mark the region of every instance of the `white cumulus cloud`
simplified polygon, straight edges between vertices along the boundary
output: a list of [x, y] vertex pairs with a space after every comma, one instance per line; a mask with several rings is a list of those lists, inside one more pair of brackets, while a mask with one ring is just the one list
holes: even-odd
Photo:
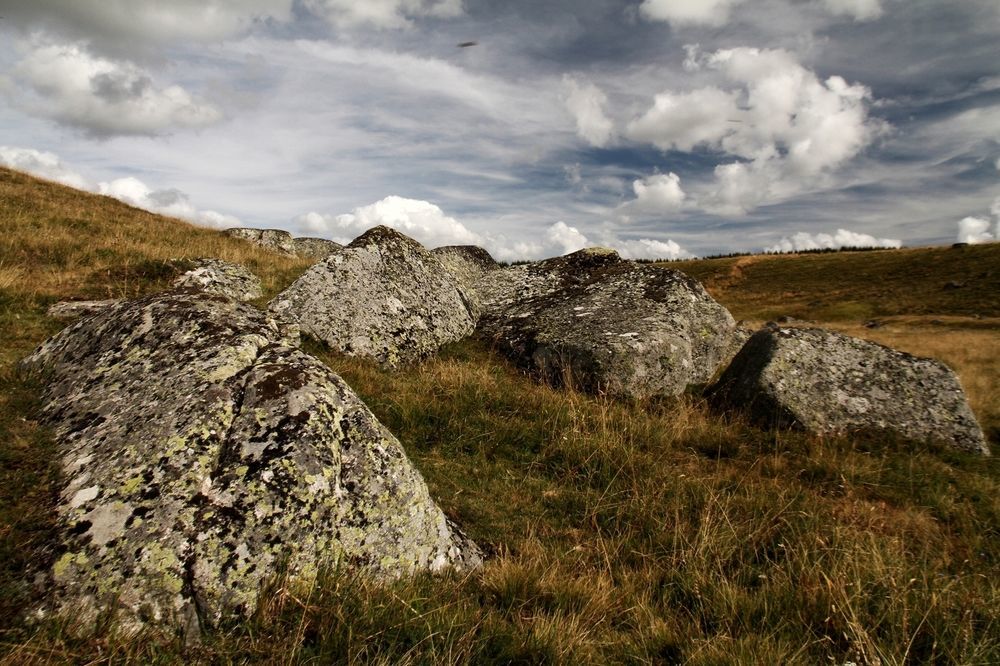
[[604, 107], [607, 102], [606, 95], [592, 83], [578, 83], [574, 78], [567, 75], [563, 79], [563, 85], [566, 91], [565, 102], [567, 108], [576, 120], [577, 130], [578, 135], [596, 147], [602, 147], [608, 144], [614, 133], [613, 123], [605, 114]]
[[672, 240], [662, 241], [650, 239], [640, 239], [638, 240], [621, 240], [613, 241], [610, 245], [619, 252], [622, 257], [629, 259], [675, 259], [694, 258], [692, 254], [682, 248], [679, 244]]
[[788, 237], [784, 237], [776, 244], [764, 249], [764, 252], [771, 253], [792, 252], [825, 249], [856, 248], [898, 248], [903, 245], [900, 239], [877, 238], [871, 235], [838, 228], [835, 234], [828, 234], [824, 233], [812, 234], [800, 232]]
[[736, 5], [740, 4], [743, 0], [645, 0], [640, 7], [640, 14], [651, 20], [670, 22], [674, 26], [700, 25], [719, 26], [727, 22], [731, 8]]
[[626, 135], [636, 140], [648, 142], [664, 150], [675, 149], [689, 151], [698, 145], [729, 155], [731, 161], [716, 165], [713, 184], [698, 193], [697, 204], [706, 211], [726, 215], [740, 215], [759, 205], [780, 201], [822, 183], [827, 176], [859, 153], [883, 128], [882, 122], [868, 118], [869, 89], [857, 84], [852, 85], [836, 75], [821, 81], [814, 72], [802, 66], [791, 53], [780, 49], [733, 48], [701, 56], [693, 46], [688, 53], [688, 67], [717, 71], [736, 87], [727, 90], [712, 86], [686, 92], [667, 91], [655, 96], [652, 108], [629, 124]]
[[618, 212], [622, 215], [628, 216], [634, 213], [641, 214], [664, 214], [678, 211], [682, 208], [686, 195], [681, 187], [679, 176], [673, 172], [666, 174], [654, 174], [646, 178], [633, 181], [632, 187], [636, 198], [619, 207]]
[[392, 195], [372, 204], [354, 209], [351, 213], [336, 215], [324, 215], [314, 212], [299, 216], [295, 221], [302, 232], [323, 235], [345, 244], [374, 226], [383, 225], [393, 228], [431, 248], [446, 245], [477, 244], [482, 241], [481, 237], [471, 231], [453, 217], [445, 215], [441, 208], [433, 203]]
[[991, 231], [991, 223], [990, 219], [968, 216], [958, 222], [958, 234], [957, 238], [958, 242], [974, 244], [993, 241], [997, 238]]
[[0, 164], [21, 171], [75, 188], [83, 190], [91, 189], [90, 185], [85, 178], [65, 165], [58, 156], [52, 153], [39, 151], [34, 149], [0, 146]]
[[389, 226], [430, 248], [446, 245], [477, 245], [486, 249], [497, 259], [502, 261], [531, 260], [563, 255], [591, 246], [602, 245], [618, 250], [622, 256], [629, 258], [650, 258], [665, 259], [691, 256], [672, 240], [664, 241], [649, 239], [621, 240], [608, 233], [601, 234], [599, 243], [595, 242], [577, 227], [559, 221], [513, 239], [501, 233], [476, 233], [454, 218], [445, 214], [440, 207], [430, 202], [405, 198], [392, 195], [372, 204], [354, 209], [350, 214], [328, 215], [312, 212], [296, 217], [294, 223], [300, 233], [321, 236], [346, 244], [372, 227], [379, 225]]
[[135, 177], [125, 177], [106, 182], [100, 182], [95, 190], [99, 193], [114, 198], [139, 208], [163, 215], [183, 219], [202, 226], [222, 229], [242, 225], [238, 218], [210, 210], [199, 210], [194, 207], [185, 193], [176, 189], [168, 189], [154, 190]]
[[651, 143], [664, 151], [674, 149], [689, 151], [699, 144], [715, 147], [728, 134], [735, 129], [729, 124], [737, 122], [737, 94], [711, 87], [683, 93], [674, 93], [669, 91], [655, 95], [653, 106], [642, 116], [628, 124], [627, 133], [631, 139]]
[[237, 217], [210, 210], [202, 210], [195, 207], [186, 193], [176, 189], [153, 189], [135, 177], [125, 177], [95, 184], [61, 161], [57, 155], [29, 148], [0, 146], [0, 165], [5, 166], [78, 189], [108, 196], [151, 212], [178, 218], [203, 226], [215, 228], [227, 228], [242, 225]]
[[379, 28], [401, 28], [410, 25], [412, 19], [425, 16], [430, 17], [450, 18], [463, 14], [462, 0], [304, 0], [303, 5], [316, 15], [322, 17], [338, 28], [368, 25]]
[[29, 91], [21, 101], [33, 112], [50, 117], [58, 123], [78, 128], [94, 136], [129, 135], [157, 135], [179, 128], [198, 128], [218, 122], [223, 116], [216, 108], [195, 98], [179, 85], [158, 86], [148, 72], [133, 63], [113, 60], [93, 55], [83, 46], [45, 43], [36, 45], [14, 69], [14, 73], [23, 91]]
[[957, 242], [973, 244], [1000, 240], [1000, 196], [991, 203], [990, 214], [995, 218], [995, 227], [989, 218], [970, 216], [966, 217], [958, 222], [958, 231]]

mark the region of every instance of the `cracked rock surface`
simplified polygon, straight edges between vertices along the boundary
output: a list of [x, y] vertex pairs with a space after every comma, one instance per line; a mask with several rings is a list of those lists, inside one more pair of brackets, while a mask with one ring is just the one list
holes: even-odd
[[192, 636], [202, 627], [254, 613], [261, 585], [282, 571], [306, 583], [323, 567], [340, 563], [386, 578], [418, 571], [478, 567], [481, 552], [442, 514], [399, 444], [337, 375], [316, 359], [289, 346], [284, 332], [273, 319], [249, 306], [224, 297], [194, 290], [177, 290], [115, 305], [76, 323], [47, 341], [21, 365], [46, 379], [43, 416], [59, 438], [64, 484], [58, 509], [62, 553], [51, 571], [50, 611], [91, 622], [102, 612], [111, 612], [126, 632], [148, 624], [172, 626]]
[[916, 357], [878, 344], [821, 329], [769, 327], [756, 331], [710, 391], [712, 402], [721, 407], [734, 407], [746, 411], [754, 420], [768, 427], [795, 427], [818, 433], [844, 433], [853, 431], [886, 432], [911, 440], [943, 442], [967, 451], [989, 455], [988, 446], [955, 373], [938, 360]]
[[553, 383], [570, 383], [583, 390], [630, 398], [677, 395], [691, 385], [708, 383], [719, 367], [733, 356], [741, 340], [731, 313], [710, 297], [700, 283], [677, 271], [622, 260], [613, 250], [591, 248], [558, 258], [495, 270], [482, 278], [476, 287], [484, 307], [478, 332], [516, 362]]
[[190, 287], [225, 296], [241, 301], [249, 301], [263, 296], [261, 280], [244, 266], [212, 258], [202, 258], [193, 261], [194, 267], [176, 278], [173, 283], [173, 287], [178, 288]]
[[422, 359], [435, 353], [442, 345], [468, 336], [474, 329], [473, 306], [452, 276], [433, 255], [417, 242], [387, 227], [377, 226], [360, 236], [342, 250], [314, 265], [290, 286], [271, 301], [269, 308], [276, 315], [299, 324], [303, 331], [323, 341], [332, 348], [348, 355], [373, 358], [384, 366], [392, 367]]

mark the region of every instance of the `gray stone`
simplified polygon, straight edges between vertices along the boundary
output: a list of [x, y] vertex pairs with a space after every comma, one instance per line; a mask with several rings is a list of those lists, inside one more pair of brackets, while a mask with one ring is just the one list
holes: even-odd
[[963, 450], [989, 455], [985, 437], [970, 408], [956, 374], [939, 361], [917, 357], [871, 342], [820, 329], [779, 328], [763, 329], [754, 334], [709, 392], [714, 405], [744, 410], [756, 421], [768, 427], [795, 427], [818, 433], [845, 433], [855, 431], [889, 432], [912, 441], [942, 441]]
[[46, 314], [51, 317], [62, 320], [69, 320], [96, 313], [102, 311], [119, 302], [119, 299], [110, 299], [108, 300], [74, 301], [62, 301], [54, 304], [49, 307]]
[[223, 231], [224, 235], [248, 241], [270, 250], [286, 255], [317, 259], [323, 259], [342, 248], [340, 244], [328, 239], [307, 237], [294, 238], [288, 231], [273, 229], [238, 228], [231, 228]]
[[589, 249], [555, 259], [497, 270], [480, 282], [480, 294], [484, 299], [485, 309], [478, 332], [517, 363], [553, 383], [569, 383], [582, 390], [638, 399], [679, 394], [690, 386], [708, 383], [717, 371], [735, 352], [742, 338], [730, 313], [710, 297], [700, 283], [675, 270], [625, 261], [611, 250]]
[[247, 301], [259, 298], [263, 295], [262, 285], [259, 278], [243, 266], [211, 258], [203, 258], [192, 261], [196, 265], [176, 278], [173, 283], [174, 288], [194, 288], [221, 295], [241, 301]]
[[477, 246], [467, 245], [465, 246], [445, 246], [433, 249], [431, 252], [452, 275], [470, 307], [474, 320], [478, 321], [482, 311], [482, 305], [476, 287], [477, 283], [490, 273], [501, 267], [486, 250]]
[[248, 241], [267, 249], [287, 255], [296, 255], [295, 243], [291, 234], [286, 231], [274, 229], [232, 228], [223, 230], [224, 235]]
[[379, 226], [368, 231], [339, 252], [316, 264], [271, 302], [270, 310], [285, 319], [299, 323], [303, 331], [323, 341], [332, 348], [345, 354], [372, 358], [389, 368], [433, 355], [444, 344], [468, 336], [474, 329], [472, 307], [452, 276], [432, 254], [415, 241], [387, 227]]
[[296, 255], [300, 257], [316, 259], [324, 259], [331, 254], [340, 250], [343, 246], [331, 240], [321, 238], [305, 237], [297, 237], [292, 239], [293, 250]]
[[342, 564], [378, 577], [393, 577], [419, 571], [478, 567], [481, 552], [443, 515], [397, 441], [338, 376], [313, 357], [289, 346], [278, 323], [249, 305], [197, 290], [177, 290], [122, 303], [76, 323], [43, 344], [21, 367], [46, 379], [43, 418], [59, 438], [64, 483], [57, 511], [62, 552], [52, 570], [50, 612], [74, 618], [82, 626], [109, 612], [126, 633], [151, 623], [188, 632], [254, 613], [262, 584], [286, 571], [292, 584], [308, 584], [322, 568]]

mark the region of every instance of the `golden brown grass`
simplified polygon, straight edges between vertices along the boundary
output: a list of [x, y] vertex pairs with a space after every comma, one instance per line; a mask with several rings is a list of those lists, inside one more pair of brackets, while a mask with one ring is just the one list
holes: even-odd
[[284, 257], [246, 242], [226, 237], [215, 231], [137, 209], [111, 198], [82, 192], [36, 179], [8, 169], [0, 168], [0, 216], [3, 232], [0, 236], [0, 289], [44, 300], [130, 297], [160, 285], [175, 272], [170, 265], [171, 261], [204, 257], [214, 257], [247, 265], [262, 278], [266, 291], [272, 294], [311, 264], [308, 260]]
[[[452, 346], [431, 361], [395, 374], [309, 346], [352, 385], [403, 444], [446, 513], [460, 523], [490, 556], [483, 571], [467, 576], [421, 577], [383, 585], [345, 571], [331, 571], [309, 589], [276, 579], [254, 619], [210, 632], [194, 648], [161, 633], [122, 639], [107, 627], [73, 638], [61, 624], [22, 625], [16, 614], [27, 603], [26, 572], [45, 565], [56, 488], [55, 441], [32, 420], [39, 390], [10, 373], [11, 363], [60, 326], [43, 316], [42, 302], [58, 298], [139, 293], [163, 285], [164, 261], [179, 256], [243, 257], [277, 289], [301, 267], [219, 236], [9, 172], [0, 172], [0, 211], [21, 210], [11, 230], [18, 242], [0, 241], [0, 615], [0, 663], [332, 663], [359, 664], [567, 663], [993, 664], [1000, 656], [1000, 464], [956, 452], [886, 439], [812, 437], [793, 432], [763, 431], [708, 410], [698, 397], [628, 404], [539, 385], [473, 341]], [[840, 329], [945, 360], [958, 370], [981, 419], [996, 424], [996, 327], [937, 302], [942, 324], [906, 317], [870, 332], [851, 318], [834, 318]], [[771, 318], [790, 290], [802, 304], [825, 296], [791, 270], [775, 270], [782, 280], [758, 284], [747, 298], [722, 288], [747, 318]], [[742, 280], [753, 279], [756, 262], [744, 262]], [[67, 230], [83, 225], [92, 237], [84, 241]], [[856, 302], [866, 302], [868, 284], [858, 284]]]

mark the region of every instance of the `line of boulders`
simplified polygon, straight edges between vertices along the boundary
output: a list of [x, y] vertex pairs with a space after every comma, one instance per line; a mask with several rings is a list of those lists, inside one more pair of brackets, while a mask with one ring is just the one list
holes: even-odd
[[65, 482], [59, 507], [61, 552], [52, 570], [49, 611], [90, 619], [111, 611], [125, 629], [151, 623], [173, 625], [195, 636], [200, 628], [254, 613], [261, 586], [281, 569], [305, 581], [335, 562], [380, 576], [478, 566], [482, 553], [443, 515], [397, 441], [337, 375], [296, 346], [300, 330], [344, 354], [370, 358], [387, 367], [399, 367], [430, 356], [447, 343], [476, 334], [518, 365], [545, 381], [628, 400], [667, 397], [705, 388], [713, 406], [741, 411], [767, 427], [794, 427], [821, 434], [872, 430], [919, 441], [942, 441], [960, 449], [988, 455], [986, 442], [954, 373], [942, 364], [820, 329], [767, 327], [751, 335], [696, 281], [677, 271], [624, 260], [611, 250], [594, 248], [539, 262], [501, 267], [482, 248], [459, 246], [429, 250], [393, 229], [378, 226], [318, 261], [261, 312], [242, 301], [260, 298], [260, 284], [246, 269], [214, 260], [200, 261], [178, 278], [172, 290], [132, 301], [95, 303], [81, 308], [83, 317], [47, 342], [22, 364], [46, 380], [43, 416], [59, 437]]

